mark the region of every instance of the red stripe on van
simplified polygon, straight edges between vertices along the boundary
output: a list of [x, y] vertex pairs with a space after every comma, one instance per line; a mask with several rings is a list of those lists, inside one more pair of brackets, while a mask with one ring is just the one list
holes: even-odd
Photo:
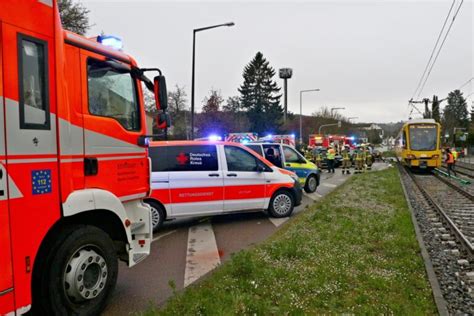
[[277, 183], [275, 184], [249, 185], [217, 187], [183, 188], [169, 189], [156, 189], [152, 191], [151, 197], [159, 201], [163, 204], [176, 203], [191, 203], [224, 200], [238, 200], [264, 198], [270, 198], [278, 189], [285, 188], [292, 188], [294, 184], [292, 183]]

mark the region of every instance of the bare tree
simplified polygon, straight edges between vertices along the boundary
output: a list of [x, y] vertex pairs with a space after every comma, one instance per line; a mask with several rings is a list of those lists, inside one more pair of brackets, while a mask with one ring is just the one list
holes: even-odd
[[64, 28], [75, 33], [83, 35], [87, 32], [90, 27], [88, 15], [90, 11], [81, 3], [77, 2], [73, 0], [58, 0], [58, 6], [62, 22]]
[[174, 91], [170, 91], [168, 94], [168, 101], [170, 112], [177, 114], [178, 114], [186, 110], [187, 110], [187, 95], [185, 91], [184, 87], [180, 87], [179, 85], [176, 85]]

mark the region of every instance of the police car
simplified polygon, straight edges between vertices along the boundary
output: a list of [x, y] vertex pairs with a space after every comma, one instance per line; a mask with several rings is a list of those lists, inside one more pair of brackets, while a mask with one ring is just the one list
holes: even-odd
[[304, 188], [307, 193], [311, 193], [315, 192], [320, 183], [320, 171], [315, 164], [306, 159], [291, 146], [284, 144], [267, 142], [263, 143], [251, 143], [245, 144], [246, 146], [279, 167], [284, 168], [297, 174], [300, 183]]

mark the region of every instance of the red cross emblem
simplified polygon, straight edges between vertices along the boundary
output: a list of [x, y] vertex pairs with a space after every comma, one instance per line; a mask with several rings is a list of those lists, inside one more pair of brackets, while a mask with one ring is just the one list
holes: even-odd
[[187, 156], [182, 152], [176, 157], [176, 159], [179, 165], [185, 165], [188, 161], [189, 160]]

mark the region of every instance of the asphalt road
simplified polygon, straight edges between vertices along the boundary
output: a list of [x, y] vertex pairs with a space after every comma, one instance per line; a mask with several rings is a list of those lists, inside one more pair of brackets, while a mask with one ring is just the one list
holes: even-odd
[[[130, 269], [124, 263], [120, 264], [117, 286], [104, 315], [128, 315], [145, 310], [151, 306], [161, 305], [173, 295], [173, 287], [178, 291], [195, 282], [212, 271], [215, 267], [231, 258], [232, 254], [256, 244], [266, 239], [291, 218], [276, 219], [270, 218], [265, 213], [247, 213], [201, 218], [189, 218], [166, 222], [161, 230], [155, 235], [151, 250], [151, 255], [141, 263]], [[346, 181], [349, 176], [341, 174], [341, 169], [336, 169], [336, 174], [328, 174], [325, 170], [321, 176], [321, 184], [315, 193], [303, 195], [302, 205], [296, 208], [294, 214], [302, 212], [306, 207], [324, 196]], [[384, 168], [385, 164], [374, 164], [374, 169]]]

